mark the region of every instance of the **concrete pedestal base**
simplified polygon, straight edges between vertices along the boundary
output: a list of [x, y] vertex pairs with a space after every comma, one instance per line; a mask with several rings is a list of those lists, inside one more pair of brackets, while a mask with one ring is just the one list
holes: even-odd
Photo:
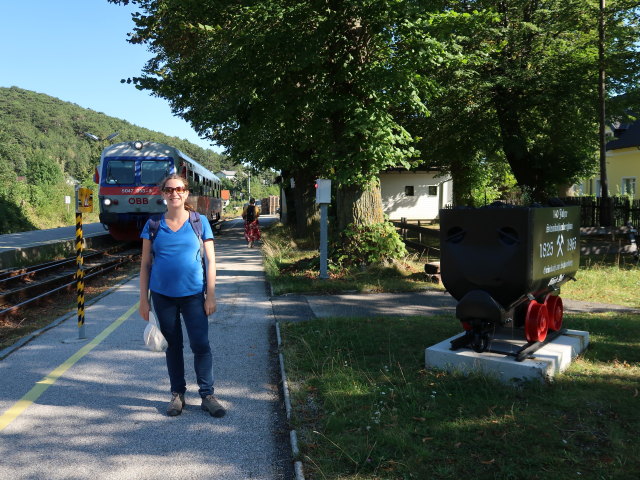
[[[454, 351], [450, 350], [452, 340], [462, 335], [457, 335], [425, 349], [425, 363], [427, 368], [435, 368], [451, 372], [456, 371], [465, 373], [478, 372], [494, 376], [506, 383], [510, 382], [535, 379], [540, 380], [552, 380], [554, 375], [567, 369], [573, 359], [587, 348], [589, 341], [589, 333], [584, 331], [567, 330], [565, 334], [561, 335], [535, 352], [533, 358], [518, 362], [513, 356], [489, 352], [477, 353], [469, 348], [464, 347]], [[492, 341], [491, 348], [507, 352], [515, 352], [527, 343], [524, 339], [512, 339], [513, 331], [509, 331], [495, 333]]]

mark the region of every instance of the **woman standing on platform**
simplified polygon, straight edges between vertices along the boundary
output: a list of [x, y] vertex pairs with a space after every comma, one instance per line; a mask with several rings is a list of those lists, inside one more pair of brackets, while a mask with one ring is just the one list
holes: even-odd
[[[226, 412], [214, 396], [212, 358], [208, 332], [208, 316], [216, 311], [215, 287], [216, 277], [215, 255], [212, 229], [205, 216], [194, 216], [202, 223], [201, 240], [190, 218], [191, 207], [185, 204], [189, 194], [187, 180], [175, 174], [164, 179], [159, 185], [168, 209], [159, 222], [148, 220], [141, 234], [143, 240], [140, 276], [140, 298], [139, 313], [148, 322], [150, 308], [149, 291], [159, 326], [168, 343], [166, 359], [172, 394], [167, 410], [169, 416], [179, 415], [185, 405], [186, 384], [185, 380], [181, 315], [185, 324], [194, 358], [194, 365], [202, 401], [201, 408], [215, 417], [223, 417]], [[206, 279], [201, 255], [200, 239], [202, 243], [206, 260]]]
[[261, 239], [261, 234], [258, 219], [260, 212], [260, 208], [255, 203], [255, 199], [251, 198], [248, 205], [243, 208], [242, 218], [244, 219], [245, 237], [248, 243], [249, 248], [253, 247], [254, 243]]

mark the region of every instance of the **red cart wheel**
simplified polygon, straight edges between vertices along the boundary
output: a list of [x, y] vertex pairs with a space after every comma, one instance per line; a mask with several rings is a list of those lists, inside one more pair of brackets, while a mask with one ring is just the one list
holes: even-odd
[[547, 309], [548, 315], [548, 328], [551, 330], [557, 331], [561, 329], [562, 325], [563, 315], [563, 303], [562, 299], [558, 296], [551, 295], [547, 295], [544, 303]]
[[525, 331], [526, 339], [530, 342], [544, 341], [548, 331], [548, 314], [546, 306], [536, 301], [531, 301], [528, 306], [525, 322]]

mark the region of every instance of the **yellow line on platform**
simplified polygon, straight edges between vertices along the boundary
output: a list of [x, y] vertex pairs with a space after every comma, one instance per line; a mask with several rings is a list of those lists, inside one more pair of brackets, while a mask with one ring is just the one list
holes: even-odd
[[92, 340], [42, 379], [36, 383], [36, 385], [0, 417], [0, 432], [11, 423], [27, 409], [32, 404], [71, 367], [109, 336], [112, 332], [132, 315], [138, 309], [138, 301], [125, 313], [109, 325]]

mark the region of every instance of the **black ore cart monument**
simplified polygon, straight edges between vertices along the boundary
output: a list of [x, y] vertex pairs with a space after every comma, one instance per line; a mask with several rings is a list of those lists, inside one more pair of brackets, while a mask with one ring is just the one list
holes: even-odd
[[[489, 361], [500, 359], [508, 363], [522, 363], [525, 370], [539, 357], [543, 377], [550, 376], [549, 365], [545, 365], [545, 358], [554, 357], [552, 344], [570, 343], [569, 352], [560, 359], [551, 358], [551, 362], [568, 364], [588, 344], [588, 334], [563, 329], [563, 303], [559, 295], [561, 286], [574, 278], [579, 267], [580, 247], [579, 240], [580, 228], [579, 207], [519, 207], [499, 205], [480, 208], [459, 208], [440, 211], [441, 241], [441, 275], [444, 286], [457, 301], [456, 313], [465, 333], [447, 341], [448, 348], [465, 358], [443, 360], [454, 366], [479, 365], [478, 360], [485, 358]], [[519, 371], [515, 366], [495, 366], [502, 377], [509, 376], [509, 371]], [[426, 359], [429, 367], [430, 356], [427, 348]], [[466, 358], [474, 358], [470, 364]]]

